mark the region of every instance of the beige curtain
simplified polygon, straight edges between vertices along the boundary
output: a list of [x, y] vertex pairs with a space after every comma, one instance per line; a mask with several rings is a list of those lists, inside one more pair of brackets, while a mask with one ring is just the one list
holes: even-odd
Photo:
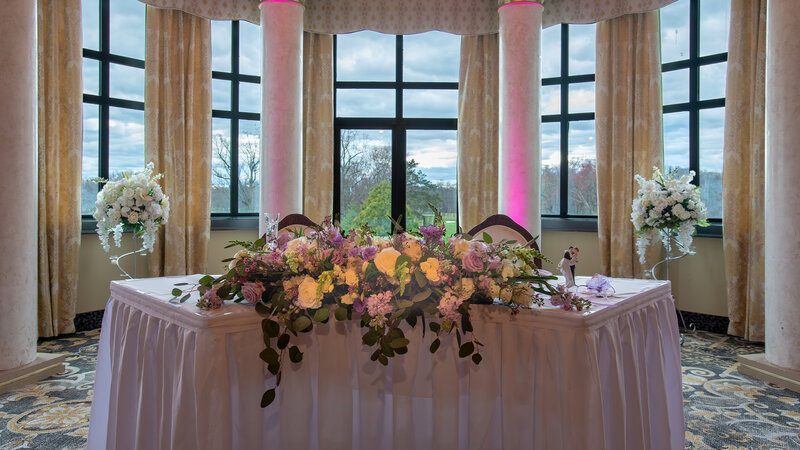
[[764, 292], [765, 258], [764, 254], [765, 172], [765, 66], [766, 44], [766, 0], [732, 0], [727, 70], [723, 174], [723, 209], [724, 251], [730, 324], [727, 332], [753, 341], [764, 341]]
[[458, 120], [458, 203], [459, 225], [466, 232], [492, 214], [497, 214], [498, 202], [499, 88], [499, 40], [497, 34], [477, 36], [462, 36], [459, 83]]
[[332, 214], [333, 200], [333, 41], [332, 35], [305, 32], [303, 42], [303, 191], [303, 213], [318, 224], [324, 217]]
[[39, 0], [38, 5], [38, 212], [38, 335], [45, 337], [74, 332], [75, 307], [77, 299], [81, 226], [82, 99], [82, 57], [81, 0]]
[[[643, 274], [636, 251], [633, 229], [630, 219], [632, 201], [638, 189], [634, 177], [637, 173], [649, 178], [652, 174], [652, 166], [662, 166], [662, 116], [660, 76], [659, 17], [658, 10], [645, 13], [628, 15], [598, 23], [596, 51], [596, 122], [598, 197], [598, 230], [602, 272], [614, 277], [630, 277]], [[657, 254], [648, 256], [648, 262], [653, 263]], [[652, 246], [655, 252], [658, 246]]]
[[156, 172], [165, 174], [162, 181], [165, 192], [170, 198], [171, 211], [168, 223], [161, 227], [154, 251], [148, 258], [151, 276], [186, 274], [205, 272], [207, 263], [207, 248], [210, 235], [211, 131], [211, 66], [210, 21], [178, 11], [147, 7], [146, 20], [145, 150], [146, 160], [154, 162]]

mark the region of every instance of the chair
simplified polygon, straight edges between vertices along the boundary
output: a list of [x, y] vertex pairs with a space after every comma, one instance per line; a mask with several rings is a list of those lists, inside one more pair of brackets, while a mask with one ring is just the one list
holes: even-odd
[[[493, 241], [508, 240], [516, 240], [521, 246], [531, 241], [530, 248], [539, 251], [539, 247], [528, 230], [523, 227], [508, 216], [503, 214], [496, 214], [488, 217], [482, 222], [471, 229], [468, 234], [477, 239], [482, 239], [482, 233], [486, 233], [491, 236]], [[535, 258], [534, 262], [537, 268], [542, 269], [542, 262], [540, 258]]]
[[288, 215], [279, 221], [277, 234], [300, 231], [305, 235], [309, 229], [317, 229], [318, 225], [306, 216], [302, 214], [295, 213]]

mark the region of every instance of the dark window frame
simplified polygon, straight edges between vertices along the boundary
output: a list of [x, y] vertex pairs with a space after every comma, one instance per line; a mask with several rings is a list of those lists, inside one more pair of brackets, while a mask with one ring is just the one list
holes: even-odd
[[[231, 168], [229, 194], [229, 212], [221, 212], [211, 213], [213, 229], [246, 229], [253, 228], [252, 223], [257, 227], [257, 212], [239, 212], [239, 125], [241, 120], [260, 121], [261, 113], [241, 112], [239, 104], [239, 92], [241, 83], [253, 83], [260, 84], [262, 77], [255, 75], [249, 75], [241, 73], [239, 61], [240, 41], [240, 21], [235, 20], [231, 22], [231, 72], [221, 71], [212, 71], [212, 79], [225, 80], [230, 82], [230, 95], [231, 100], [230, 109], [212, 109], [212, 119], [225, 119], [229, 121], [230, 127], [230, 164]], [[238, 218], [250, 218], [239, 224]]]
[[[689, 169], [696, 173], [694, 181], [697, 184], [700, 174], [700, 111], [709, 109], [725, 107], [726, 103], [725, 98], [720, 98], [700, 100], [700, 70], [702, 66], [726, 62], [728, 58], [728, 51], [700, 57], [700, 0], [690, 0], [689, 15], [689, 57], [685, 59], [663, 63], [661, 69], [662, 76], [666, 72], [689, 69], [689, 101], [675, 104], [663, 105], [662, 115], [679, 112], [689, 112]], [[722, 218], [709, 218], [708, 221], [713, 225], [707, 228], [698, 228], [698, 235], [722, 236]]]
[[[337, 36], [334, 35], [333, 49], [334, 107], [334, 156], [333, 211], [334, 217], [341, 217], [341, 130], [346, 129], [369, 130], [390, 130], [392, 134], [392, 180], [391, 215], [401, 226], [405, 227], [406, 189], [406, 138], [408, 130], [457, 130], [458, 118], [407, 118], [403, 116], [403, 93], [405, 89], [448, 90], [458, 90], [458, 82], [409, 82], [403, 80], [403, 35], [395, 35], [395, 81], [337, 81]], [[383, 118], [355, 117], [339, 117], [335, 114], [339, 89], [393, 89], [395, 93], [395, 116]], [[456, 209], [456, 219], [458, 216], [458, 203]]]
[[[541, 115], [541, 123], [560, 123], [560, 128], [559, 207], [559, 214], [542, 214], [542, 218], [573, 219], [596, 219], [598, 215], [583, 215], [569, 214], [569, 128], [571, 122], [595, 120], [595, 112], [569, 113], [569, 87], [573, 84], [595, 82], [595, 74], [569, 75], [569, 24], [561, 24], [560, 47], [561, 57], [560, 74], [556, 77], [542, 78], [541, 86], [560, 86], [560, 110], [558, 114]], [[559, 221], [547, 220], [551, 224], [565, 224], [578, 221]], [[558, 226], [554, 225], [554, 229], [558, 229]]]
[[[98, 139], [99, 155], [97, 176], [104, 179], [109, 179], [110, 130], [109, 128], [110, 108], [113, 107], [133, 110], [144, 111], [144, 102], [111, 97], [110, 92], [110, 73], [111, 63], [141, 69], [145, 69], [145, 61], [112, 53], [110, 47], [110, 0], [100, 0], [98, 4], [99, 8], [99, 50], [83, 48], [82, 53], [83, 60], [89, 60], [97, 62], [99, 66], [99, 91], [97, 95], [82, 93], [82, 103], [98, 106], [99, 135]], [[82, 214], [82, 220], [89, 223], [82, 228], [86, 229], [89, 225], [94, 231], [94, 220], [91, 214]], [[99, 184], [98, 191], [102, 188], [103, 184]]]

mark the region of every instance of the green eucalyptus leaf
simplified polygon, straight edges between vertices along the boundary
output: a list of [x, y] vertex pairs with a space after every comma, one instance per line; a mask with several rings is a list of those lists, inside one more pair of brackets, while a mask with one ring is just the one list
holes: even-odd
[[440, 341], [437, 337], [432, 343], [430, 347], [430, 351], [431, 353], [435, 353], [439, 347], [441, 342]]
[[483, 233], [482, 238], [485, 243], [489, 244], [493, 243], [493, 239], [492, 238], [488, 233], [484, 232]]
[[337, 321], [345, 321], [347, 318], [347, 308], [346, 308], [342, 306], [338, 306], [334, 312], [334, 315]]
[[413, 306], [413, 302], [408, 300], [403, 299], [397, 301], [397, 307], [400, 308], [408, 308], [412, 306]]
[[276, 321], [269, 319], [264, 319], [262, 322], [262, 328], [265, 335], [271, 338], [277, 337], [280, 333], [280, 329], [279, 325]]
[[394, 351], [390, 344], [385, 343], [381, 345], [381, 353], [386, 356], [389, 357], [393, 357], [394, 355]]
[[277, 364], [278, 362], [279, 356], [277, 351], [270, 347], [264, 349], [260, 354], [260, 358], [268, 364]]
[[417, 303], [423, 301], [427, 299], [431, 296], [432, 292], [431, 288], [427, 288], [413, 296], [411, 300], [413, 303]]
[[402, 330], [396, 327], [389, 330], [388, 336], [390, 340], [398, 339], [400, 338], [404, 338], [405, 336]]
[[380, 355], [380, 349], [376, 349], [371, 355], [369, 360], [376, 361]]
[[472, 356], [472, 361], [473, 359], [474, 364], [479, 365], [482, 359], [482, 356], [478, 353], [474, 353]]
[[[415, 315], [409, 315], [405, 320], [412, 328], [416, 326], [417, 320], [417, 316]], [[424, 329], [423, 327], [423, 331], [424, 333]]]
[[185, 282], [181, 282], [179, 283], [175, 283], [174, 286], [185, 286], [189, 284], [190, 283]]
[[378, 360], [382, 365], [387, 366], [388, 364], [388, 359], [386, 355], [382, 354], [381, 353], [378, 357]]
[[259, 302], [255, 304], [255, 308], [256, 312], [262, 315], [267, 315], [268, 311], [267, 307], [264, 303], [260, 302]]
[[293, 346], [289, 348], [289, 353], [290, 361], [297, 363], [301, 362], [303, 357], [303, 353], [301, 352], [297, 346]]
[[210, 275], [206, 275], [202, 277], [198, 280], [198, 284], [210, 286], [215, 280], [216, 279], [212, 276]]
[[456, 331], [456, 337], [458, 346], [461, 347], [461, 334], [459, 330], [457, 328]]
[[431, 331], [435, 333], [438, 333], [440, 330], [440, 324], [435, 322], [430, 322], [429, 326]]
[[275, 400], [276, 394], [275, 390], [274, 388], [266, 391], [263, 395], [261, 401], [261, 407], [264, 408], [268, 406]]
[[278, 363], [274, 363], [276, 364], [268, 364], [267, 370], [273, 375], [277, 375], [277, 373], [279, 373], [280, 368], [280, 364]]
[[414, 271], [414, 277], [419, 287], [425, 287], [428, 283], [428, 281], [425, 275], [421, 270], [418, 269]]
[[330, 309], [327, 307], [322, 307], [315, 312], [314, 317], [314, 321], [319, 322], [324, 322], [328, 320], [330, 312]]
[[171, 292], [171, 293], [173, 296], [174, 297], [178, 297], [182, 295], [182, 290], [178, 288], [173, 288]]
[[278, 349], [282, 350], [286, 348], [290, 340], [290, 336], [286, 333], [283, 333], [278, 339], [277, 341], [277, 345]]
[[407, 339], [403, 338], [397, 338], [393, 340], [392, 340], [390, 344], [391, 347], [395, 349], [406, 347], [411, 342]]
[[180, 299], [180, 303], [183, 303], [187, 301], [191, 296], [191, 294], [186, 294]]
[[406, 354], [408, 351], [408, 347], [402, 347], [394, 349], [394, 350], [396, 354], [401, 354], [399, 355]]
[[465, 357], [473, 353], [474, 351], [474, 346], [472, 342], [467, 342], [460, 346], [459, 351], [459, 357]]
[[302, 332], [309, 328], [312, 324], [311, 320], [306, 316], [300, 316], [293, 322], [293, 326], [294, 330], [298, 332]]

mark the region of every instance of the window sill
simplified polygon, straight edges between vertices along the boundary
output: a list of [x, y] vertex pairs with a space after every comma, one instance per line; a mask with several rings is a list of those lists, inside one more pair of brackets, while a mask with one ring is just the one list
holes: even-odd
[[[257, 216], [211, 216], [211, 231], [234, 230], [258, 230], [258, 220]], [[92, 234], [96, 233], [96, 226], [97, 222], [92, 218], [83, 218], [81, 234]]]
[[[570, 218], [548, 217], [543, 217], [541, 221], [543, 231], [565, 231], [588, 232], [597, 232], [597, 218]], [[714, 222], [707, 227], [696, 227], [696, 237], [713, 238], [723, 238], [723, 230], [722, 223], [718, 222]]]

